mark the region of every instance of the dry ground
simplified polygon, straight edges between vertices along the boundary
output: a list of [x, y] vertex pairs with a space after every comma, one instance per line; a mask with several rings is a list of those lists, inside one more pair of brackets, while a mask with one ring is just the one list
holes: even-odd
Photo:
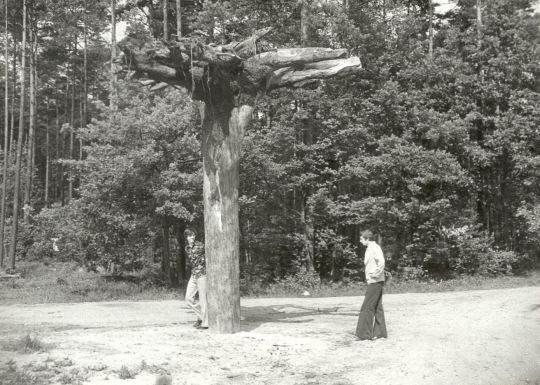
[[[182, 301], [112, 302], [68, 304], [0, 305], [0, 381], [9, 365], [43, 378], [50, 383], [104, 385], [129, 384], [154, 385], [159, 375], [170, 374], [173, 384], [254, 384], [305, 385], [400, 384], [499, 385], [540, 384], [540, 286], [510, 289], [419, 294], [389, 294], [384, 297], [389, 339], [356, 343], [353, 334], [362, 297], [307, 298], [263, 298], [242, 300], [242, 332], [232, 335], [220, 335], [192, 329], [193, 316]], [[16, 340], [29, 332], [46, 346], [43, 352], [26, 353], [10, 350]]]

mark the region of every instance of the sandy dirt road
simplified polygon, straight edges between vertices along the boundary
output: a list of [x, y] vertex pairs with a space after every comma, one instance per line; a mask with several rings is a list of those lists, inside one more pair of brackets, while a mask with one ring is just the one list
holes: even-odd
[[[183, 301], [121, 302], [0, 306], [0, 379], [10, 365], [43, 378], [49, 383], [77, 383], [97, 385], [153, 385], [161, 374], [169, 374], [174, 385], [223, 384], [305, 385], [402, 384], [496, 385], [540, 384], [540, 287], [441, 293], [384, 295], [389, 339], [357, 342], [352, 336], [363, 297], [305, 298], [266, 298], [242, 300], [242, 332], [232, 335], [218, 335], [191, 327], [194, 317]], [[44, 352], [25, 353], [8, 350], [14, 341], [27, 333], [37, 337], [48, 347]]]

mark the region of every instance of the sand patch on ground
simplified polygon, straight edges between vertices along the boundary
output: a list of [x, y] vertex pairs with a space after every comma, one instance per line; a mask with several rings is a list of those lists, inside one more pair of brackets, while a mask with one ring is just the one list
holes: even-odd
[[[242, 300], [242, 332], [230, 336], [192, 329], [194, 317], [183, 301], [115, 302], [0, 306], [0, 380], [10, 366], [41, 377], [49, 383], [79, 383], [97, 385], [153, 385], [159, 376], [169, 375], [175, 385], [222, 384], [333, 385], [370, 384], [414, 384], [497, 385], [540, 384], [540, 287], [459, 292], [385, 295], [384, 300], [389, 339], [357, 343], [352, 336], [363, 297], [306, 298], [266, 298]], [[28, 354], [8, 349], [13, 342], [29, 332], [47, 346], [46, 351]]]

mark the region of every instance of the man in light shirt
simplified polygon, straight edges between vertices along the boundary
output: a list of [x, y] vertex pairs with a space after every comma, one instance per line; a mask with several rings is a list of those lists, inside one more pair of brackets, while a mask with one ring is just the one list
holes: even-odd
[[386, 338], [387, 334], [382, 299], [383, 289], [385, 278], [384, 270], [385, 264], [384, 256], [380, 247], [373, 239], [373, 234], [370, 230], [366, 230], [361, 235], [360, 242], [366, 247], [364, 262], [366, 279], [368, 286], [360, 312], [355, 335], [358, 340], [370, 340], [380, 338]]

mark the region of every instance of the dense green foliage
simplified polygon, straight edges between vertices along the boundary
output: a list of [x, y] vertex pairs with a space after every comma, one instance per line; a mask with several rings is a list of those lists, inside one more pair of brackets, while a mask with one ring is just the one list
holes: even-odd
[[[182, 35], [198, 34], [218, 43], [245, 38], [256, 29], [271, 25], [276, 28], [267, 38], [274, 47], [300, 46], [301, 5], [309, 6], [309, 45], [343, 47], [360, 56], [365, 70], [360, 75], [317, 84], [305, 90], [277, 90], [258, 101], [252, 125], [244, 138], [240, 182], [241, 264], [245, 286], [275, 282], [311, 287], [321, 279], [348, 280], [362, 278], [362, 251], [358, 234], [367, 227], [378, 233], [390, 269], [404, 275], [449, 277], [458, 274], [508, 274], [527, 269], [540, 259], [540, 98], [539, 15], [532, 12], [530, 0], [491, 0], [481, 8], [482, 24], [478, 24], [475, 0], [458, 0], [449, 12], [434, 14], [433, 53], [429, 53], [429, 14], [426, 1], [390, 1], [360, 0], [343, 7], [343, 2], [235, 1], [185, 1]], [[151, 93], [128, 78], [118, 83], [119, 109], [108, 110], [108, 54], [102, 33], [108, 23], [106, 2], [82, 2], [69, 8], [54, 1], [33, 1], [33, 11], [46, 28], [40, 29], [37, 151], [32, 221], [23, 226], [20, 258], [54, 257], [74, 260], [93, 268], [115, 264], [123, 270], [138, 269], [161, 261], [161, 269], [174, 280], [185, 278], [178, 269], [183, 252], [181, 232], [188, 224], [202, 228], [202, 186], [198, 114], [187, 93], [169, 89]], [[149, 39], [162, 37], [159, 1], [128, 1], [117, 10], [130, 32]], [[86, 122], [80, 115], [83, 53], [81, 19], [83, 12], [87, 23], [89, 104]], [[45, 202], [45, 128], [52, 132], [49, 148], [53, 158], [49, 202]], [[75, 175], [76, 192], [70, 201], [65, 198], [67, 171]], [[68, 153], [68, 132], [76, 132], [76, 149]], [[175, 33], [173, 2], [169, 2], [171, 30]], [[13, 36], [20, 41], [20, 26], [13, 24]], [[51, 238], [58, 238], [59, 251], [53, 251]], [[71, 105], [73, 86], [78, 91]]]

